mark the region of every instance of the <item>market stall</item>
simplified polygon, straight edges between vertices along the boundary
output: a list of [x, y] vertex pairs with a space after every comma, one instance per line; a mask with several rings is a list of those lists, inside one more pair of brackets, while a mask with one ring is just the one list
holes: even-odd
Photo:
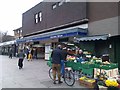
[[[108, 88], [108, 89], [112, 87], [116, 87], [112, 90], [114, 90], [118, 89], [118, 86], [120, 89], [120, 78], [119, 80], [120, 76], [118, 79], [118, 63], [114, 63], [110, 62], [109, 57], [108, 55], [104, 55], [100, 58], [96, 58], [98, 57], [92, 55], [92, 53], [87, 51], [87, 50], [76, 49], [75, 51], [75, 48], [72, 52], [72, 49], [69, 49], [68, 52], [72, 54], [74, 54], [74, 56], [70, 56], [68, 55], [66, 60], [68, 61], [65, 64], [66, 67], [71, 67], [73, 71], [73, 72], [78, 74], [79, 81], [80, 85], [90, 88], [93, 88], [96, 82], [96, 79], [98, 84], [98, 85]], [[51, 66], [51, 57], [47, 64], [50, 66]]]
[[[85, 61], [81, 59], [83, 58], [79, 58], [71, 57], [70, 56], [67, 58], [68, 62], [66, 64], [67, 67], [72, 67], [73, 70], [77, 71], [82, 72], [82, 76], [81, 74], [82, 77], [78, 77], [81, 79], [79, 79], [80, 85], [81, 85], [91, 88], [94, 86], [95, 80], [96, 79], [98, 80], [98, 84], [106, 87], [113, 87], [118, 88], [120, 86], [118, 80], [117, 82], [118, 72], [118, 64], [116, 63], [109, 62], [109, 60], [103, 61], [102, 58], [98, 58], [94, 57], [88, 59], [90, 60]], [[112, 83], [114, 84], [111, 84]]]

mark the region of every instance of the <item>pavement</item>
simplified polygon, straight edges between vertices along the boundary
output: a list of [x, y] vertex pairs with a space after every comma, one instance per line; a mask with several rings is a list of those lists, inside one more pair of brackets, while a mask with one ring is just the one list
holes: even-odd
[[49, 77], [49, 76], [48, 72], [49, 68], [46, 63], [48, 62], [42, 59], [35, 60], [29, 61], [28, 62], [26, 58], [24, 61], [24, 65], [23, 69], [19, 70], [18, 65], [17, 67], [18, 58], [14, 57], [11, 60], [8, 56], [4, 56], [0, 55], [0, 82], [1, 80], [0, 84], [0, 88], [85, 88], [81, 86], [80, 86], [78, 81], [76, 80], [75, 84], [73, 85], [75, 86], [67, 86], [64, 82], [61, 84], [56, 84], [54, 85], [52, 80]]

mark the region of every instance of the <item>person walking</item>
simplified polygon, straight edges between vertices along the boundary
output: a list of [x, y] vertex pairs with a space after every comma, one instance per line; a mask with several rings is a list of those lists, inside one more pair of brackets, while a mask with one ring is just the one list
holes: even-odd
[[33, 50], [31, 48], [28, 55], [28, 61], [32, 61], [33, 55]]
[[24, 50], [20, 50], [20, 52], [18, 54], [19, 59], [18, 62], [19, 69], [22, 69], [23, 65], [23, 61], [25, 57], [25, 55], [23, 51]]
[[56, 73], [58, 77], [58, 82], [59, 84], [63, 83], [61, 80], [61, 71], [60, 73], [61, 69], [61, 64], [62, 56], [61, 52], [62, 54], [62, 49], [61, 51], [62, 47], [61, 45], [58, 45], [56, 49], [52, 51], [51, 55], [52, 61], [52, 65], [53, 77], [54, 81], [53, 84], [56, 84]]
[[12, 58], [12, 48], [10, 48], [9, 53], [9, 58], [13, 59]]

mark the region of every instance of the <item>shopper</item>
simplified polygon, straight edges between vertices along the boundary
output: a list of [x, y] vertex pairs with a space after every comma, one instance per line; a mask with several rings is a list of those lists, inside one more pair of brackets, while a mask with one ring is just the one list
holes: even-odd
[[26, 57], [28, 60], [29, 51], [28, 47], [27, 49], [26, 47], [25, 50]]
[[67, 47], [64, 47], [62, 50], [62, 54], [61, 67], [61, 73], [63, 78], [64, 78], [64, 74], [65, 72], [64, 67], [65, 69], [65, 63], [67, 60], [66, 61], [67, 55], [74, 56], [74, 54], [69, 54], [71, 53], [67, 52]]
[[35, 48], [34, 55], [35, 55], [35, 59], [37, 59], [37, 48]]
[[20, 52], [18, 54], [19, 59], [18, 63], [19, 69], [22, 69], [23, 65], [23, 61], [25, 57], [25, 55], [23, 51], [24, 50], [20, 50]]
[[10, 48], [9, 53], [9, 58], [13, 59], [12, 58], [12, 48]]
[[32, 48], [29, 52], [28, 57], [28, 61], [32, 61], [33, 57], [32, 53], [33, 54]]
[[52, 64], [53, 76], [54, 80], [53, 84], [56, 84], [56, 73], [58, 77], [58, 82], [59, 84], [64, 82], [61, 81], [61, 71], [60, 73], [61, 69], [61, 65], [62, 55], [62, 49], [61, 51], [62, 47], [61, 45], [58, 45], [56, 49], [52, 51], [51, 55], [52, 59]]

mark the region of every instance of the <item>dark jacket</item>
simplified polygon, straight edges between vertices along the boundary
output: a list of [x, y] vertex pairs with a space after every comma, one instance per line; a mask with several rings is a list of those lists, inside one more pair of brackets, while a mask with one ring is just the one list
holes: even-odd
[[52, 59], [52, 63], [55, 64], [60, 64], [62, 59], [62, 54], [61, 56], [62, 50], [60, 48], [56, 48], [56, 49], [52, 51], [51, 55]]
[[20, 59], [24, 59], [25, 55], [23, 52], [22, 52], [18, 53], [19, 60]]
[[68, 55], [72, 56], [74, 55], [69, 53], [65, 50], [62, 50], [62, 60], [66, 60], [67, 56]]

